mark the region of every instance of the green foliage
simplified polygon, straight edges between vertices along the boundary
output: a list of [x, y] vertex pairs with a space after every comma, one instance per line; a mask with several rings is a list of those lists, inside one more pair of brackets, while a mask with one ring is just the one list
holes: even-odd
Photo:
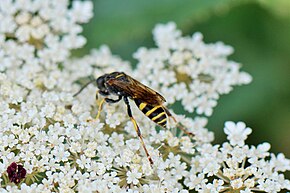
[[94, 3], [95, 17], [85, 28], [84, 33], [88, 40], [87, 46], [82, 50], [77, 50], [76, 55], [82, 55], [88, 53], [91, 48], [98, 47], [102, 44], [108, 44], [115, 54], [119, 55], [123, 58], [129, 60], [134, 64], [132, 53], [141, 46], [154, 47], [151, 32], [155, 24], [174, 21], [186, 36], [198, 31], [202, 32], [206, 42], [222, 41], [234, 47], [236, 52], [230, 58], [243, 64], [243, 70], [248, 72], [254, 77], [251, 85], [236, 88], [232, 93], [221, 98], [209, 122], [209, 129], [215, 130], [217, 143], [223, 140], [221, 128], [225, 120], [242, 120], [255, 129], [250, 137], [248, 144], [257, 144], [263, 141], [271, 142], [274, 152], [283, 152], [290, 158], [290, 143], [289, 139], [290, 121], [290, 37], [290, 16], [289, 12], [290, 0], [262, 0], [258, 1], [242, 0], [183, 0], [135, 1], [125, 0], [121, 1], [105, 0], [99, 0]]
[[[85, 26], [84, 34], [88, 36], [88, 43], [86, 49], [95, 47], [104, 44], [109, 45], [115, 53], [122, 56], [127, 59], [132, 60], [131, 54], [140, 46], [152, 46], [152, 40], [151, 31], [157, 23], [165, 23], [169, 21], [173, 21], [182, 29], [186, 29], [199, 22], [204, 21], [215, 13], [220, 13], [228, 10], [231, 6], [246, 2], [246, 0], [194, 0], [161, 0], [157, 1], [151, 0], [143, 1], [121, 0], [123, 1], [107, 0], [94, 1], [94, 17], [89, 24]], [[86, 51], [82, 52], [83, 55]]]

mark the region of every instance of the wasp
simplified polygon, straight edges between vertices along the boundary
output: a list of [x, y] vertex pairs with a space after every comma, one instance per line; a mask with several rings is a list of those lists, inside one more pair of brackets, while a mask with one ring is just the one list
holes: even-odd
[[[137, 106], [144, 114], [146, 116], [158, 125], [166, 129], [167, 125], [168, 118], [172, 118], [177, 124], [176, 120], [169, 111], [163, 104], [166, 100], [162, 95], [150, 88], [128, 75], [123, 72], [113, 72], [111, 73], [105, 74], [90, 82], [83, 86], [74, 96], [78, 95], [87, 85], [93, 82], [96, 82], [98, 88], [97, 97], [99, 93], [100, 95], [104, 96], [99, 105], [98, 113], [96, 119], [98, 119], [104, 102], [111, 103], [116, 103], [123, 100], [127, 107], [127, 113], [131, 120], [134, 126], [136, 132], [139, 138], [143, 148], [149, 161], [152, 166], [153, 162], [143, 140], [141, 132], [139, 127], [135, 119], [132, 114], [129, 99], [133, 100]], [[183, 132], [190, 136], [194, 135], [183, 127], [179, 127]], [[119, 98], [115, 99], [109, 98], [110, 95], [115, 95]]]

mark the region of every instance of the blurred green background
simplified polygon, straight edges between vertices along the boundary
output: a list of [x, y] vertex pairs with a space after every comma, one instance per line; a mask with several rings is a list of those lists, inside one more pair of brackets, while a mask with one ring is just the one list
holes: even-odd
[[204, 41], [208, 43], [212, 42], [221, 41], [234, 47], [235, 53], [229, 58], [243, 64], [242, 70], [250, 73], [253, 77], [253, 81], [250, 85], [237, 87], [229, 94], [221, 97], [213, 115], [209, 120], [208, 128], [215, 132], [215, 143], [221, 143], [226, 139], [222, 129], [225, 121], [243, 121], [254, 130], [246, 143], [255, 145], [267, 141], [272, 145], [271, 151], [275, 153], [282, 152], [290, 159], [290, 0], [284, 0], [182, 0], [161, 0], [157, 1], [151, 0], [142, 1], [124, 0], [120, 1], [112, 0], [95, 0], [94, 5], [94, 17], [89, 24], [85, 25], [84, 34], [87, 38], [88, 42], [84, 49], [78, 50], [74, 54], [80, 56], [89, 53], [89, 49], [96, 48], [103, 44], [107, 44], [111, 49], [113, 53], [136, 64], [136, 60], [132, 59], [132, 55], [140, 46], [154, 47], [151, 32], [156, 23], [176, 22], [179, 29], [181, 29], [184, 35], [190, 35], [199, 30], [204, 36]]

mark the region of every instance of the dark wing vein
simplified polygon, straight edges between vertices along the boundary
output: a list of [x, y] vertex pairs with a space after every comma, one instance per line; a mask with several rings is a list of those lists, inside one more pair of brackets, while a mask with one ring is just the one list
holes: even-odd
[[120, 88], [134, 99], [139, 99], [149, 104], [161, 105], [162, 103], [166, 101], [164, 97], [157, 92], [150, 88], [146, 86], [140, 82], [128, 76], [127, 77], [129, 81], [123, 81], [115, 80], [113, 83], [113, 85], [118, 87]]

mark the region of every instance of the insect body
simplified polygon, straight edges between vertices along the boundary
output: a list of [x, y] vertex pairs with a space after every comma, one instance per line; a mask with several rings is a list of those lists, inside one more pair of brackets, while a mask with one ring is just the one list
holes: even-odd
[[[122, 72], [114, 72], [107, 74], [105, 74], [96, 79], [98, 89], [98, 93], [104, 97], [100, 104], [98, 113], [97, 118], [99, 118], [102, 106], [104, 102], [110, 103], [114, 103], [118, 102], [123, 99], [127, 107], [127, 112], [133, 124], [144, 150], [151, 165], [154, 164], [148, 152], [142, 137], [139, 127], [132, 114], [129, 101], [128, 99], [132, 99], [141, 111], [149, 118], [157, 124], [162, 127], [166, 128], [167, 122], [168, 117], [172, 118], [176, 123], [175, 119], [163, 104], [166, 101], [164, 97], [157, 92], [146, 86], [133, 78]], [[115, 95], [119, 97], [116, 99], [111, 99], [107, 97], [110, 95]], [[180, 127], [186, 134], [191, 135], [193, 134]], [[76, 95], [80, 93], [88, 84], [86, 84]]]
[[162, 105], [157, 105], [155, 106], [151, 104], [149, 104], [139, 99], [134, 99], [135, 102], [139, 109], [149, 118], [157, 124], [163, 127], [166, 127], [167, 119], [167, 115], [166, 111]]

